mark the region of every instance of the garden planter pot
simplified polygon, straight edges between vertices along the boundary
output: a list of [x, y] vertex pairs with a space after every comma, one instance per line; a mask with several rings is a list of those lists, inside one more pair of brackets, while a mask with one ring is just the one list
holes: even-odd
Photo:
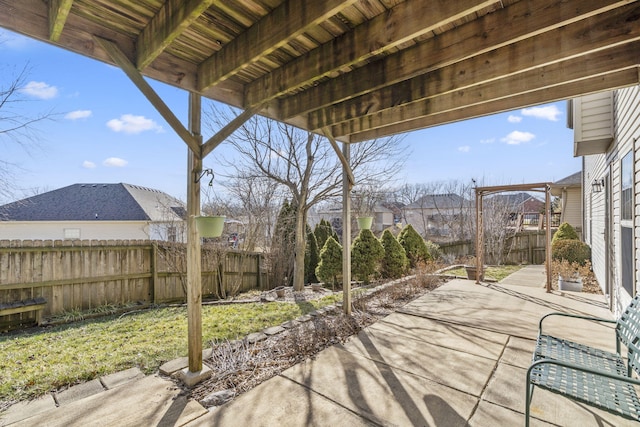
[[314, 283], [313, 285], [312, 283], [312, 290], [316, 292], [318, 292], [322, 290], [323, 288], [321, 284]]
[[274, 290], [276, 292], [276, 296], [279, 298], [283, 298], [285, 295], [285, 288], [284, 286], [281, 286], [274, 288]]
[[[465, 266], [466, 271], [468, 279], [471, 280], [478, 280], [477, 277], [477, 268], [474, 266]], [[484, 280], [484, 275], [483, 273], [479, 279], [480, 280]]]
[[200, 236], [209, 238], [212, 237], [217, 237], [221, 236], [223, 230], [225, 217], [223, 216], [196, 216], [196, 227]]
[[373, 217], [358, 217], [357, 220], [359, 229], [371, 229], [373, 220]]
[[580, 292], [582, 291], [583, 284], [581, 278], [568, 280], [561, 277], [559, 277], [558, 282], [558, 286], [559, 290], [567, 291]]

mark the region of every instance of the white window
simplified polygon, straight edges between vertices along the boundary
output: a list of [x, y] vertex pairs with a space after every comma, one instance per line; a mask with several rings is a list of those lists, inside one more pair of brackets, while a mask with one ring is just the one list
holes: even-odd
[[64, 239], [80, 239], [80, 234], [81, 236], [80, 229], [78, 228], [65, 228], [63, 231]]

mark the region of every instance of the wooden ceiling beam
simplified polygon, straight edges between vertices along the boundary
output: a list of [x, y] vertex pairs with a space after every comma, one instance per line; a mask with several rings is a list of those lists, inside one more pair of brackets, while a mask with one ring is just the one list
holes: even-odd
[[156, 58], [178, 37], [212, 5], [215, 0], [168, 0], [151, 20], [140, 34], [136, 40], [136, 66], [138, 70], [144, 69]]
[[68, 17], [73, 1], [74, 0], [49, 0], [49, 40], [54, 42], [58, 41]]
[[310, 0], [302, 1], [286, 0], [269, 14], [225, 45], [216, 53], [203, 62], [198, 68], [199, 90], [218, 84], [259, 59], [273, 52], [300, 35], [310, 28], [324, 21], [355, 3], [358, 0], [328, 0], [324, 1]]
[[[626, 35], [613, 25], [627, 29], [633, 26], [638, 27], [637, 17], [640, 8], [637, 3], [620, 8], [620, 1], [608, 0], [568, 0], [560, 3], [555, 0], [523, 0], [503, 9], [487, 15], [411, 47], [284, 99], [280, 103], [282, 119], [307, 113], [414, 77], [473, 56], [490, 52], [509, 45], [534, 39], [538, 45], [556, 43], [561, 44], [562, 49], [557, 49], [564, 57], [581, 53], [585, 44], [592, 46], [597, 43], [604, 45], [627, 39]], [[505, 57], [492, 59], [517, 62], [523, 59], [518, 56], [526, 55], [528, 59], [539, 55], [545, 50], [527, 51], [509, 51]], [[547, 34], [552, 31], [563, 38], [555, 42]], [[468, 70], [471, 75], [478, 70]]]
[[612, 90], [640, 83], [640, 67], [635, 67], [562, 85], [529, 92], [518, 95], [468, 107], [430, 115], [409, 120], [399, 123], [350, 135], [348, 142], [355, 143], [430, 127], [517, 109], [571, 98], [587, 94], [608, 90]]
[[[419, 117], [434, 113], [480, 104], [526, 92], [559, 85], [640, 65], [640, 41], [635, 41], [540, 67], [530, 68], [523, 72], [509, 75], [499, 79], [492, 79], [476, 85], [466, 86], [453, 90], [444, 82], [459, 74], [458, 64], [453, 65], [409, 81], [398, 84], [394, 89], [386, 88], [377, 94], [378, 104], [364, 112], [365, 105], [358, 104], [352, 111], [362, 110], [357, 114], [345, 114], [343, 108], [349, 110], [348, 106], [339, 105], [331, 108], [329, 112], [315, 112], [311, 114], [308, 123], [309, 129], [318, 130], [330, 125], [332, 133], [338, 137], [403, 121], [410, 117]], [[330, 123], [330, 120], [321, 120], [326, 116], [333, 118], [354, 117], [340, 123]], [[498, 68], [507, 67], [507, 64], [499, 63]], [[371, 102], [372, 97], [366, 96], [366, 101]], [[467, 61], [475, 62], [475, 58]], [[477, 60], [482, 63], [482, 57]], [[496, 74], [501, 74], [499, 68]]]
[[358, 26], [352, 31], [324, 44], [317, 48], [249, 84], [246, 90], [246, 104], [251, 105], [267, 100], [271, 100], [302, 86], [309, 85], [323, 78], [328, 77], [342, 69], [392, 49], [410, 40], [428, 33], [441, 26], [446, 25], [462, 17], [495, 3], [495, 1], [462, 0], [458, 1], [442, 0], [426, 2], [422, 0], [407, 0], [373, 19]]

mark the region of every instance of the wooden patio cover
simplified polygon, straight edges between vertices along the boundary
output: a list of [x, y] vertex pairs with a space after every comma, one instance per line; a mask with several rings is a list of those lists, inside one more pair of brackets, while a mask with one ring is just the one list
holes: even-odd
[[[191, 179], [201, 171], [202, 159], [250, 116], [257, 113], [327, 136], [338, 153], [336, 140], [343, 142], [345, 172], [352, 181], [348, 164], [348, 144], [484, 115], [635, 84], [640, 81], [640, 5], [639, 1], [587, 0], [223, 0], [0, 0], [0, 26], [121, 68], [190, 148], [188, 191], [189, 374], [202, 369], [201, 347], [199, 242], [192, 217], [200, 212], [199, 183]], [[203, 143], [200, 128], [201, 96], [237, 107], [243, 112], [216, 135]], [[189, 125], [183, 125], [149, 86], [145, 76], [190, 92]], [[345, 184], [343, 212], [349, 212], [348, 188]]]

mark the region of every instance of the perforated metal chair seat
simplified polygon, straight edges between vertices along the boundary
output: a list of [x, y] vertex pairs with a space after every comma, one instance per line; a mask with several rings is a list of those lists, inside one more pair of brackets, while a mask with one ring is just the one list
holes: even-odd
[[[536, 362], [531, 369], [530, 384], [593, 406], [632, 420], [640, 421], [640, 401], [637, 388], [632, 384], [605, 376], [584, 371], [576, 366], [564, 366], [563, 362], [546, 359]], [[618, 374], [622, 377], [626, 377], [626, 368], [623, 363]], [[612, 368], [616, 365], [612, 364]]]

